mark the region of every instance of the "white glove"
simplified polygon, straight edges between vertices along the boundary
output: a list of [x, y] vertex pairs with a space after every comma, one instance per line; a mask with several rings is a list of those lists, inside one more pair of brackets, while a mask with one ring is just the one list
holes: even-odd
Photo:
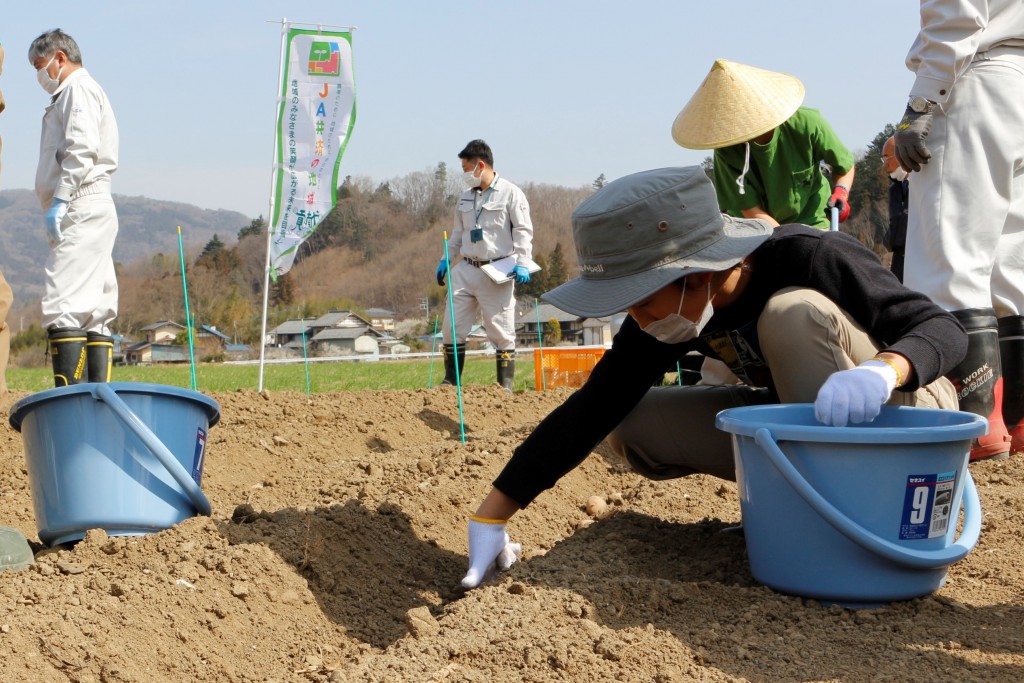
[[469, 568], [461, 583], [467, 589], [476, 587], [493, 573], [495, 565], [503, 571], [515, 563], [522, 551], [522, 545], [511, 542], [506, 530], [506, 524], [499, 522], [483, 522], [472, 519], [469, 522]]
[[64, 217], [66, 216], [68, 208], [68, 202], [62, 199], [54, 198], [49, 209], [46, 214], [44, 220], [48, 238], [51, 247], [56, 245], [63, 241], [63, 236], [61, 230], [61, 224]]
[[879, 360], [868, 360], [854, 368], [834, 373], [828, 378], [819, 391], [815, 403], [815, 415], [819, 422], [828, 425], [843, 427], [850, 423], [870, 422], [875, 419], [895, 388], [898, 378], [896, 370], [886, 362]]

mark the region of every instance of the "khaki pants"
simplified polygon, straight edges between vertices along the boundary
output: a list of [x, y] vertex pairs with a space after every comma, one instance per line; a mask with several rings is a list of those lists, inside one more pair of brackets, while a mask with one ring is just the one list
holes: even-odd
[[[677, 386], [653, 388], [608, 437], [608, 443], [639, 473], [654, 480], [704, 473], [735, 481], [735, 467], [730, 434], [718, 430], [714, 425], [716, 413], [728, 408], [774, 402], [768, 391], [740, 384], [724, 386]], [[835, 303], [814, 290], [791, 288], [779, 292], [769, 300], [758, 322], [758, 332], [762, 352], [772, 374], [781, 403], [813, 403], [822, 384], [833, 373], [851, 368], [875, 355], [880, 347]], [[958, 403], [951, 383], [944, 377], [914, 392], [895, 391], [887, 404], [952, 409], [957, 409]]]
[[515, 349], [515, 305], [513, 281], [497, 284], [479, 268], [459, 258], [452, 261], [449, 274], [456, 330], [454, 343], [452, 339], [451, 316], [447, 308], [441, 325], [444, 344], [464, 343], [479, 313], [489, 342], [499, 351], [510, 351]]

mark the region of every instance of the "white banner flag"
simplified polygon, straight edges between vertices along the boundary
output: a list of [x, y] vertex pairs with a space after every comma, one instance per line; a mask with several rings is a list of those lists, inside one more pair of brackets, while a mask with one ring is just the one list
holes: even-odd
[[289, 271], [299, 246], [329, 214], [336, 202], [339, 166], [356, 118], [354, 78], [352, 64], [351, 33], [290, 28], [288, 32], [282, 83], [282, 103], [278, 113], [276, 167], [274, 178], [274, 213], [271, 223], [270, 255], [271, 275], [275, 278]]

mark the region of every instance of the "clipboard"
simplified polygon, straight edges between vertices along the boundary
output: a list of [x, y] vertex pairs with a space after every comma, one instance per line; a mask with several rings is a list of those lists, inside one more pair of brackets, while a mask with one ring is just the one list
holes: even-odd
[[[484, 272], [491, 280], [498, 284], [504, 283], [514, 279], [510, 273], [515, 267], [517, 263], [515, 256], [509, 256], [480, 266], [480, 270]], [[531, 274], [540, 271], [541, 267], [530, 258], [524, 263]]]

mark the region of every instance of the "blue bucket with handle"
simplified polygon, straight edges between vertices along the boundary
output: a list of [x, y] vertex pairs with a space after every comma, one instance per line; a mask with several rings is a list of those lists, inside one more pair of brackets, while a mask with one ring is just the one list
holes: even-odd
[[28, 396], [12, 405], [8, 422], [22, 434], [39, 540], [51, 546], [83, 538], [88, 529], [101, 528], [111, 535], [141, 535], [165, 529], [197, 514], [210, 515], [212, 506], [200, 488], [209, 428], [220, 420], [220, 408], [216, 401], [197, 392], [176, 387], [142, 383], [88, 383], [50, 389]]
[[[752, 576], [776, 591], [849, 607], [866, 607], [922, 596], [936, 591], [945, 583], [949, 566], [965, 557], [977, 544], [981, 527], [981, 510], [977, 491], [968, 469], [971, 441], [989, 430], [986, 419], [969, 413], [937, 409], [884, 406], [875, 421], [842, 428], [819, 424], [809, 403], [737, 407], [719, 412], [715, 426], [732, 434], [743, 523]], [[962, 503], [964, 512], [962, 531], [957, 539], [956, 530]]]

